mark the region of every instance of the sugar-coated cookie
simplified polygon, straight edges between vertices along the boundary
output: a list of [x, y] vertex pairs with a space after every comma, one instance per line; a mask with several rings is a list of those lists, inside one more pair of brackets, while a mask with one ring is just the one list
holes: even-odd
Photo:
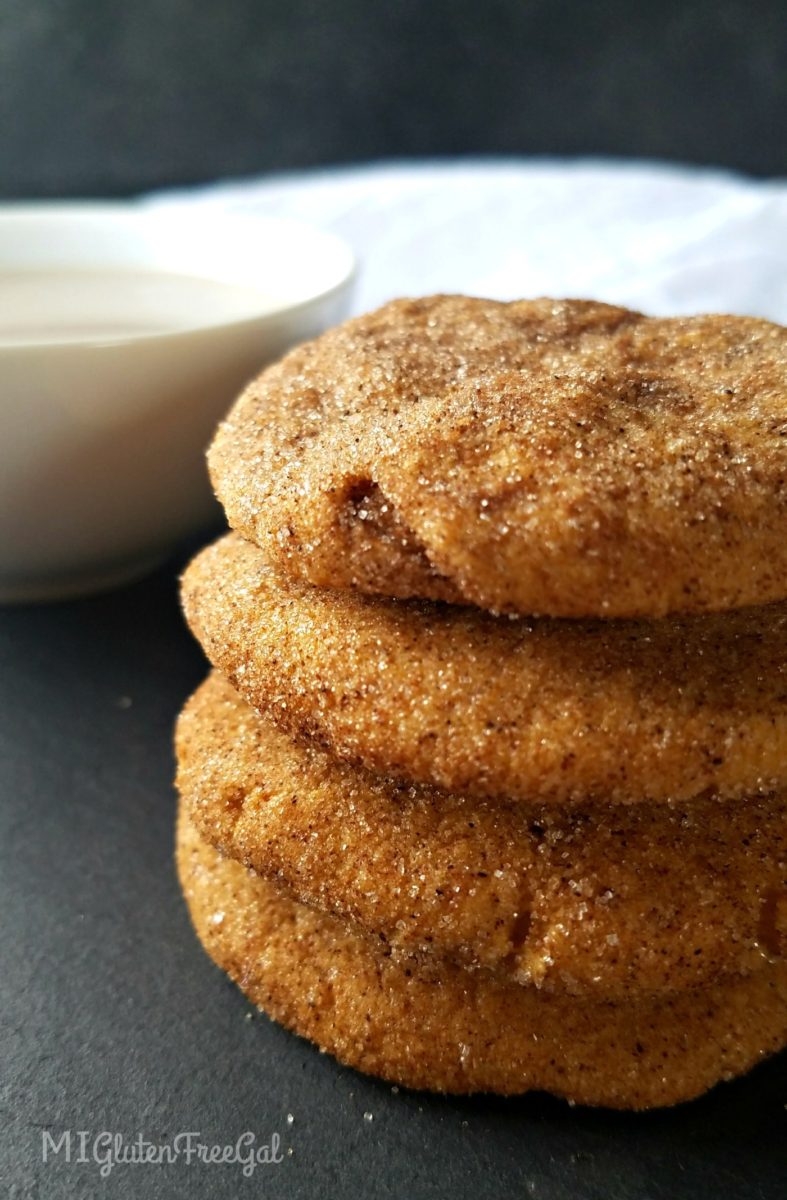
[[680, 801], [708, 792], [726, 799], [787, 790], [787, 604], [650, 621], [575, 621], [494, 617], [477, 609], [324, 590], [287, 580], [267, 566], [262, 551], [232, 534], [197, 555], [183, 577], [183, 601], [187, 619], [210, 659], [248, 701], [292, 734], [310, 734], [334, 754], [384, 774], [469, 795], [492, 795], [538, 803]]
[[233, 525], [290, 574], [323, 586], [470, 603], [492, 610], [574, 617], [659, 616], [669, 612], [715, 610], [787, 599], [787, 329], [760, 319], [714, 315], [655, 319], [621, 308], [586, 301], [541, 299], [504, 303], [459, 296], [394, 301], [294, 350], [250, 385], [219, 429], [208, 457], [214, 485]]
[[699, 1095], [718, 1081], [740, 1074], [787, 1042], [787, 966], [782, 964], [702, 990], [624, 1003], [556, 995], [441, 962], [408, 964], [392, 957], [354, 927], [286, 898], [279, 889], [202, 842], [188, 820], [180, 819], [177, 854], [180, 879], [196, 930], [210, 957], [238, 983], [249, 999], [278, 1021], [353, 1067], [399, 1084], [442, 1092], [496, 1092], [507, 1094], [543, 1089], [580, 1103], [637, 1109], [670, 1105]]
[[396, 953], [419, 954], [426, 952], [552, 990], [626, 995], [703, 986], [723, 975], [759, 970], [769, 956], [787, 955], [787, 928], [780, 933], [774, 918], [778, 897], [787, 905], [787, 795], [726, 802], [704, 798], [679, 805], [631, 805], [562, 813], [542, 806], [460, 797], [423, 786], [406, 786], [337, 761], [316, 746], [296, 743], [249, 707], [223, 678], [214, 672], [185, 706], [177, 727], [178, 787], [190, 818], [206, 841], [288, 889], [293, 898], [360, 923]]

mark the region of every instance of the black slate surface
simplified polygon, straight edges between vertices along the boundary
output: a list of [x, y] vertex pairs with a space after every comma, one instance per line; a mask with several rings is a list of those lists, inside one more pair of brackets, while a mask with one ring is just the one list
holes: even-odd
[[[191, 931], [172, 868], [171, 726], [179, 705], [203, 674], [205, 664], [178, 617], [174, 564], [148, 580], [113, 595], [56, 606], [0, 611], [0, 891], [2, 1134], [0, 1195], [9, 1197], [240, 1198], [395, 1197], [399, 1198], [534, 1197], [549, 1200], [685, 1200], [691, 1197], [779, 1200], [787, 1194], [787, 1057], [763, 1065], [750, 1075], [678, 1110], [634, 1116], [581, 1109], [539, 1095], [518, 1100], [436, 1098], [392, 1089], [356, 1075], [256, 1015], [204, 956]], [[258, 1168], [245, 1180], [238, 1165], [118, 1165], [102, 1180], [95, 1163], [64, 1162], [63, 1153], [42, 1162], [42, 1134], [58, 1137], [67, 1129], [168, 1140], [181, 1131], [198, 1131], [206, 1143], [234, 1142], [247, 1129], [262, 1142], [281, 1134], [283, 1162]]]

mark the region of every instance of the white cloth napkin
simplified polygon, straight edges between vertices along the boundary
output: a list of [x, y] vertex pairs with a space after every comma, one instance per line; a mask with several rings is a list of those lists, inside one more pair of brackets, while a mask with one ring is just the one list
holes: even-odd
[[468, 159], [377, 164], [260, 178], [150, 196], [146, 203], [297, 218], [337, 233], [352, 245], [362, 264], [354, 311], [364, 311], [394, 296], [454, 291], [505, 299], [541, 295], [586, 297], [621, 303], [655, 314], [725, 311], [763, 316], [787, 323], [787, 181], [753, 181], [713, 170], [633, 162]]

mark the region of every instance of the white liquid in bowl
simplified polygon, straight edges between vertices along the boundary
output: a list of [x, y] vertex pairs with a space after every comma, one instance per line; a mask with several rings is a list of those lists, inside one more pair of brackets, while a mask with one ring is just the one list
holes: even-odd
[[10, 346], [91, 341], [112, 342], [247, 319], [275, 309], [279, 302], [256, 288], [211, 279], [152, 270], [109, 269], [85, 270], [57, 268], [0, 272], [0, 346]]

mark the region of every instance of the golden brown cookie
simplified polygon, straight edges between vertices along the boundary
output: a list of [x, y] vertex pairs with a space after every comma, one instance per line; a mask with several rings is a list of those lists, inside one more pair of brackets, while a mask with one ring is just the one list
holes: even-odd
[[232, 534], [201, 553], [184, 573], [183, 598], [187, 619], [210, 659], [249, 702], [291, 733], [312, 735], [338, 756], [383, 773], [469, 795], [490, 795], [542, 803], [682, 801], [708, 790], [724, 798], [787, 790], [787, 604], [646, 622], [592, 622], [497, 618], [476, 609], [333, 592], [287, 581], [267, 567], [262, 552]]
[[457, 296], [395, 301], [294, 350], [250, 385], [217, 433], [209, 457], [213, 483], [233, 525], [292, 575], [322, 586], [471, 603], [490, 610], [559, 616], [659, 616], [668, 612], [715, 610], [787, 599], [787, 329], [761, 319], [718, 315], [659, 319], [593, 302], [546, 299], [505, 303]]
[[360, 923], [397, 953], [433, 953], [469, 966], [483, 966], [514, 979], [556, 990], [621, 995], [698, 987], [729, 973], [747, 973], [763, 967], [766, 955], [787, 954], [787, 935], [780, 939], [770, 912], [779, 896], [787, 903], [787, 796], [726, 803], [706, 798], [679, 806], [619, 806], [567, 814], [519, 803], [467, 799], [425, 787], [407, 787], [339, 762], [315, 746], [298, 745], [243, 702], [226, 681], [214, 673], [187, 703], [177, 725], [178, 786], [190, 817], [208, 843], [285, 886], [296, 899]]
[[787, 1043], [787, 965], [769, 966], [747, 978], [728, 981], [708, 989], [621, 1004], [555, 995], [448, 964], [395, 961], [355, 928], [284, 897], [278, 889], [201, 842], [192, 825], [180, 819], [177, 854], [180, 879], [197, 933], [210, 957], [235, 980], [253, 1003], [346, 1064], [402, 1085], [444, 1092], [492, 1091], [507, 1094], [543, 1089], [581, 1103], [638, 1109], [674, 1104], [698, 1095], [718, 1081], [741, 1073]]

